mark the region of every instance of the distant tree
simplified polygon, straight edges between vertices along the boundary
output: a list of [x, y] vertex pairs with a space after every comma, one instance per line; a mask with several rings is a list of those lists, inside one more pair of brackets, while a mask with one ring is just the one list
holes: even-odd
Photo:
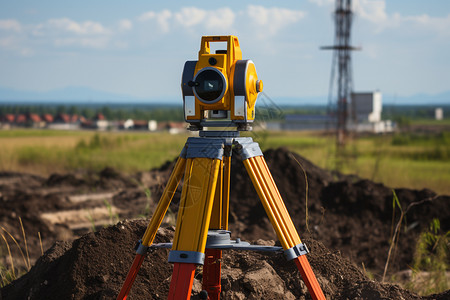
[[114, 118], [113, 112], [112, 111], [110, 107], [108, 106], [104, 106], [98, 111], [96, 112], [98, 113], [102, 113], [105, 117], [106, 119], [110, 120]]
[[73, 105], [69, 107], [67, 111], [70, 115], [74, 115], [77, 114], [78, 116], [79, 112], [79, 108], [76, 106]]
[[81, 115], [88, 119], [92, 119], [95, 115], [95, 111], [93, 109], [87, 108], [86, 107], [81, 110]]
[[119, 109], [115, 111], [115, 119], [120, 120], [125, 120], [129, 118], [128, 116], [130, 115], [126, 112], [126, 111], [122, 109]]
[[62, 113], [66, 113], [66, 106], [62, 105], [58, 105], [60, 106], [57, 106], [56, 111], [57, 114]]

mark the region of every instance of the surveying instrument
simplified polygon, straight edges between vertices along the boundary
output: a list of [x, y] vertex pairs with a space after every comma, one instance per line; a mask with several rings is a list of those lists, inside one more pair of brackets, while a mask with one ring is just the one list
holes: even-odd
[[[200, 299], [219, 300], [221, 290], [221, 261], [223, 249], [267, 251], [276, 251], [283, 252], [287, 259], [295, 262], [313, 299], [326, 299], [306, 257], [308, 249], [301, 241], [268, 168], [259, 145], [249, 137], [240, 137], [240, 131], [250, 130], [255, 116], [255, 104], [258, 93], [263, 89], [262, 81], [258, 79], [254, 63], [250, 60], [242, 60], [242, 53], [236, 36], [202, 36], [198, 61], [187, 61], [184, 67], [181, 85], [183, 97], [185, 119], [190, 125], [189, 130], [199, 131], [199, 137], [189, 137], [177, 161], [157, 206], [142, 239], [137, 244], [135, 258], [117, 299], [122, 300], [126, 299], [143, 261], [148, 252], [155, 248], [171, 248], [168, 261], [174, 265], [169, 291], [168, 300], [190, 300], [195, 270], [197, 265], [203, 265], [203, 290], [200, 294]], [[233, 149], [241, 158], [280, 242], [282, 247], [259, 246], [231, 239], [228, 227], [231, 156]], [[184, 179], [173, 243], [153, 244], [154, 239], [177, 188], [184, 175]], [[213, 55], [210, 50], [210, 44], [216, 42], [226, 43], [226, 50], [218, 50]]]

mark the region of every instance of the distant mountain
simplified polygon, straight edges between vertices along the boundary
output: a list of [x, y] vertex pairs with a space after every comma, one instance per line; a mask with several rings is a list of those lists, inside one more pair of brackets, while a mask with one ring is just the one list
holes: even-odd
[[[15, 101], [20, 102], [49, 102], [53, 103], [62, 102], [89, 103], [118, 103], [122, 102], [147, 103], [170, 103], [177, 104], [181, 102], [181, 93], [179, 98], [175, 99], [144, 99], [132, 96], [107, 92], [85, 87], [77, 87], [73, 86], [44, 92], [17, 90], [0, 87], [0, 103]], [[437, 94], [417, 94], [410, 96], [398, 96], [390, 94], [383, 94], [383, 104], [400, 105], [446, 105], [450, 105], [450, 90]], [[310, 105], [314, 106], [319, 105], [327, 105], [328, 101], [328, 96], [303, 97], [300, 95], [297, 97], [275, 97], [262, 93], [259, 98], [258, 105], [269, 105], [273, 104], [280, 105], [291, 105], [295, 106], [300, 105]]]
[[[386, 94], [382, 92], [382, 98], [383, 104], [394, 105], [450, 105], [450, 91], [446, 91], [438, 94], [428, 94], [422, 93], [409, 96], [401, 96], [390, 94]], [[314, 105], [328, 105], [328, 96], [316, 97], [302, 97], [300, 94], [298, 98], [289, 98], [285, 97], [279, 98], [268, 98], [278, 105]], [[365, 91], [360, 91], [356, 90], [355, 92], [367, 92]]]
[[126, 101], [139, 102], [145, 100], [133, 96], [117, 94], [93, 89], [86, 87], [69, 87], [42, 92], [34, 91], [27, 91], [4, 88], [0, 88], [0, 102], [17, 101], [24, 101], [29, 102], [34, 101], [57, 102], [61, 101], [62, 102], [73, 101], [89, 103], [90, 102], [109, 102]]
[[428, 94], [422, 93], [409, 96], [403, 96], [389, 95], [383, 94], [383, 104], [402, 105], [409, 105], [407, 104], [414, 105], [450, 105], [450, 91], [446, 91], [438, 94]]

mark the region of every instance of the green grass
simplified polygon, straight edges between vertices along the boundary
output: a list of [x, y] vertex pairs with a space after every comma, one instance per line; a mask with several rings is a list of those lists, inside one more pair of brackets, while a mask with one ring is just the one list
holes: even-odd
[[186, 140], [187, 135], [171, 135], [166, 133], [130, 132], [108, 132], [98, 133], [87, 131], [71, 132], [44, 130], [19, 130], [14, 137], [14, 130], [0, 136], [0, 144], [4, 145], [0, 161], [0, 170], [15, 171], [23, 171], [43, 175], [47, 175], [54, 172], [68, 172], [80, 169], [100, 170], [108, 166], [116, 168], [124, 172], [133, 172], [161, 166], [165, 161], [173, 159], [178, 156]]
[[450, 231], [445, 232], [441, 230], [440, 221], [437, 219], [433, 219], [428, 230], [424, 231], [420, 236], [417, 243], [412, 270], [413, 271], [411, 281], [404, 285], [407, 288], [421, 295], [427, 295], [435, 293], [442, 293], [450, 288], [447, 272], [450, 266]]
[[[348, 158], [342, 165], [341, 172], [349, 174], [356, 174], [361, 177], [383, 183], [390, 187], [397, 188], [403, 187], [417, 189], [428, 188], [443, 194], [450, 194], [450, 149], [450, 132], [445, 132], [435, 135], [419, 135], [411, 134], [362, 137], [351, 143], [347, 146]], [[261, 144], [263, 149], [279, 147], [283, 146], [305, 157], [322, 168], [334, 168], [336, 164], [335, 157], [335, 146], [334, 137], [320, 136], [311, 133], [277, 132], [268, 136]]]
[[48, 137], [69, 136], [85, 136], [87, 132], [81, 131], [61, 131], [53, 130], [31, 129], [15, 129], [13, 130], [0, 130], [0, 138], [8, 138], [31, 137]]
[[436, 125], [440, 126], [445, 125], [450, 125], [450, 118], [446, 117], [446, 118], [442, 120], [438, 120], [426, 118], [422, 119], [415, 119], [413, 122], [414, 125]]
[[[45, 176], [55, 172], [69, 172], [81, 169], [100, 170], [107, 166], [115, 168], [123, 172], [130, 173], [158, 167], [168, 160], [172, 160], [178, 156], [189, 134], [171, 135], [167, 133], [133, 132], [56, 131], [52, 130], [10, 130], [0, 132], [0, 143], [2, 150], [0, 157], [0, 170], [27, 172]], [[408, 134], [362, 137], [347, 146], [348, 158], [341, 165], [341, 172], [351, 173], [380, 182], [395, 188], [403, 187], [417, 189], [428, 188], [443, 194], [450, 194], [450, 132], [444, 132], [433, 135]], [[305, 157], [320, 167], [329, 169], [336, 167], [334, 137], [316, 134], [311, 132], [278, 132], [256, 131], [243, 134], [254, 138], [264, 151], [270, 148], [284, 147]]]
[[[8, 258], [10, 264], [4, 265], [0, 262], [0, 288], [5, 286], [14, 280], [18, 278], [30, 270], [31, 268], [30, 258], [28, 250], [28, 246], [25, 232], [21, 218], [19, 216], [19, 222], [22, 233], [23, 240], [25, 245], [25, 251], [21, 246], [16, 238], [4, 227], [0, 225], [0, 257]], [[11, 251], [11, 245], [16, 245], [22, 257], [24, 267], [17, 267], [18, 264], [14, 262], [14, 257]], [[42, 249], [42, 241], [41, 243], [41, 251]], [[38, 233], [38, 234], [40, 238], [40, 233]]]

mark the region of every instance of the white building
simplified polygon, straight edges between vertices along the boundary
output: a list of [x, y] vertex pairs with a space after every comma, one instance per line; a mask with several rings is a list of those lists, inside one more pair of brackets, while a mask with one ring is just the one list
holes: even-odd
[[157, 129], [157, 127], [158, 125], [156, 120], [149, 120], [148, 123], [148, 129], [151, 131], [156, 131]]
[[377, 133], [388, 132], [393, 132], [393, 126], [390, 120], [381, 120], [382, 106], [382, 93], [378, 91], [375, 92], [366, 92], [352, 93], [352, 103], [350, 115], [350, 122], [349, 127], [357, 131], [361, 132], [365, 131]]
[[382, 96], [380, 92], [367, 92], [363, 93], [352, 93], [352, 106], [356, 119], [358, 123], [371, 122], [377, 122], [381, 121], [382, 103]]
[[127, 130], [130, 129], [132, 129], [134, 126], [134, 121], [131, 119], [127, 119], [123, 124], [123, 128]]
[[443, 120], [444, 116], [443, 109], [441, 108], [436, 108], [435, 111], [435, 119], [438, 120]]

